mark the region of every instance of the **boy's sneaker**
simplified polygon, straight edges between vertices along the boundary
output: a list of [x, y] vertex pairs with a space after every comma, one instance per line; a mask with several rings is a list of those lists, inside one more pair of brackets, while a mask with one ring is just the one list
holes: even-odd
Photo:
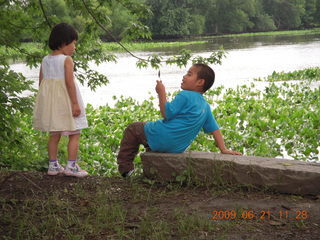
[[62, 174], [64, 172], [64, 168], [57, 162], [50, 164], [49, 165], [47, 174], [51, 176], [56, 176], [54, 175]]
[[74, 166], [66, 166], [66, 169], [64, 170], [64, 174], [67, 176], [81, 177], [85, 177], [88, 176], [88, 173], [84, 170], [81, 169], [78, 164], [74, 164]]
[[133, 168], [132, 170], [131, 170], [127, 172], [122, 173], [121, 176], [125, 178], [128, 177], [129, 177], [133, 174], [134, 170]]

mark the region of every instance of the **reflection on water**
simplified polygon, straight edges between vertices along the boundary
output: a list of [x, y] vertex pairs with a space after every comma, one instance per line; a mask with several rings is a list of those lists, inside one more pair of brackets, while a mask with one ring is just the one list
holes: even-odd
[[[203, 45], [193, 46], [190, 47], [195, 54], [208, 57], [212, 51], [222, 44], [228, 52], [227, 57], [223, 61], [223, 65], [212, 66], [216, 73], [216, 81], [213, 87], [222, 85], [227, 88], [250, 83], [255, 78], [264, 77], [270, 74], [274, 71], [292, 71], [310, 67], [320, 66], [320, 40], [319, 36], [297, 36], [293, 37], [287, 36], [257, 36], [238, 39], [226, 38], [228, 39], [221, 38]], [[80, 87], [85, 103], [89, 103], [96, 106], [115, 103], [111, 96], [118, 96], [132, 97], [140, 102], [152, 96], [156, 96], [154, 89], [158, 71], [150, 68], [142, 69], [138, 69], [135, 64], [137, 60], [126, 54], [119, 54], [117, 63], [104, 63], [98, 66], [93, 64], [91, 67], [108, 76], [110, 83], [106, 86], [101, 87], [94, 92], [84, 86]], [[175, 66], [163, 66], [161, 69], [161, 77], [166, 87], [167, 91], [172, 92], [180, 89], [181, 80], [186, 71], [189, 67], [181, 69]], [[23, 73], [27, 78], [35, 80], [37, 83], [39, 69], [29, 69], [23, 64], [13, 64], [11, 68]], [[164, 56], [176, 53], [179, 49], [170, 48], [165, 51], [157, 50]], [[151, 52], [137, 52], [136, 55], [146, 58]]]

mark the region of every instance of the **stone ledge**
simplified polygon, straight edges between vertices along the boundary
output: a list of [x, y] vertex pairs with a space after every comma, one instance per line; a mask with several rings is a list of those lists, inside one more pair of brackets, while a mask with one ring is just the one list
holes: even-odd
[[223, 154], [204, 152], [189, 152], [178, 154], [162, 153], [146, 152], [141, 154], [144, 174], [146, 177], [155, 179], [159, 181], [176, 181], [178, 176], [188, 175], [192, 181], [199, 182], [206, 184], [236, 184], [247, 185], [270, 188], [283, 193], [300, 194], [304, 195], [309, 194], [315, 195], [320, 194], [320, 164], [303, 162], [294, 160], [281, 159], [262, 157], [229, 155]]

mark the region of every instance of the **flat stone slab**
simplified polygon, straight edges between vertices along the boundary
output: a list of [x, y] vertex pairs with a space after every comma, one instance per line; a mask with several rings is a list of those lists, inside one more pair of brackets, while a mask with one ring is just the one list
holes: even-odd
[[314, 195], [320, 194], [320, 164], [316, 163], [310, 163], [294, 160], [248, 156], [240, 156], [206, 152], [192, 152], [187, 152], [179, 154], [164, 153], [146, 152], [141, 154], [144, 176], [160, 181], [178, 181], [187, 178], [194, 182], [202, 183], [211, 185], [218, 184], [236, 184], [261, 187], [273, 189], [279, 192], [285, 193], [305, 195], [309, 194]]

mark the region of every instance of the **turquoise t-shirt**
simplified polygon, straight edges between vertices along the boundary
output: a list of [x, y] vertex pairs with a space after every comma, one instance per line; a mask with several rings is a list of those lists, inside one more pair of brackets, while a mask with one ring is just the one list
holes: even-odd
[[144, 127], [144, 131], [147, 139], [148, 144], [152, 151], [158, 152], [179, 153], [184, 152], [187, 147], [191, 144], [202, 128], [207, 133], [219, 129], [219, 127], [212, 113], [209, 105], [204, 98], [199, 92], [184, 90], [179, 93], [176, 96], [172, 101], [165, 104], [166, 119], [153, 122], [147, 122]]

